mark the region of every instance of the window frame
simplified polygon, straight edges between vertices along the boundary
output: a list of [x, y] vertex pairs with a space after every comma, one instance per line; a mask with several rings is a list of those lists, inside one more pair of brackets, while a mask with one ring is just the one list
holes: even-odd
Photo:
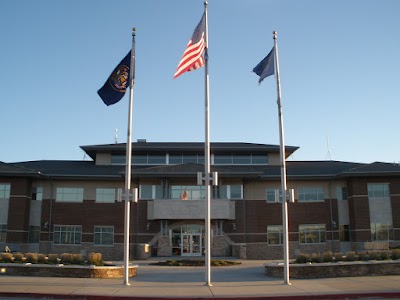
[[[81, 203], [83, 202], [84, 192], [84, 188], [74, 187], [57, 187], [56, 190], [56, 202], [73, 203]], [[74, 194], [75, 199], [73, 199], [66, 196], [73, 196]], [[68, 199], [63, 199], [66, 197]]]
[[10, 183], [0, 183], [0, 199], [10, 199], [11, 185]]
[[[267, 244], [273, 246], [277, 245], [278, 246], [283, 245], [283, 225], [267, 225]], [[270, 236], [273, 235], [275, 235], [278, 234], [278, 243], [271, 243], [270, 240], [271, 240]]]
[[[116, 197], [116, 189], [114, 188], [96, 188], [96, 196], [95, 203], [115, 203]], [[111, 198], [111, 192], [112, 190], [113, 194], [112, 199]], [[109, 196], [110, 198], [108, 198]]]
[[[299, 243], [302, 244], [319, 244], [326, 243], [327, 240], [326, 235], [326, 224], [300, 224], [298, 228], [299, 234]], [[316, 231], [318, 235], [318, 241], [314, 242], [308, 242], [307, 235], [307, 234], [311, 233], [315, 233]], [[323, 237], [322, 239], [320, 238]]]
[[[95, 225], [94, 227], [93, 234], [93, 245], [98, 246], [110, 246], [110, 247], [114, 246], [114, 242], [115, 232], [114, 226], [99, 225]], [[104, 243], [104, 236], [107, 235], [112, 235], [112, 243]], [[102, 230], [105, 229], [112, 229], [112, 232], [106, 232]], [[96, 236], [99, 236], [100, 243], [96, 243]], [[98, 231], [95, 230], [98, 229], [102, 229]]]
[[[367, 185], [368, 197], [371, 198], [389, 198], [390, 196], [390, 187], [389, 183], [368, 183]], [[375, 195], [379, 193], [380, 193], [381, 191], [383, 195]], [[384, 189], [378, 189], [378, 187], [382, 187]]]
[[[55, 226], [54, 224], [53, 244], [56, 245], [68, 245], [72, 246], [77, 245], [77, 246], [81, 245], [82, 241], [82, 226], [80, 225], [62, 225], [56, 224]], [[73, 239], [73, 242], [69, 243], [70, 242], [64, 243], [63, 238], [63, 232], [65, 235], [65, 239]], [[57, 240], [56, 242], [56, 238], [57, 236]]]
[[[310, 187], [306, 186], [308, 187], [301, 187], [297, 188], [297, 196], [296, 198], [298, 202], [323, 202], [325, 196], [323, 187], [319, 186], [314, 187]], [[322, 198], [318, 197], [322, 196]]]

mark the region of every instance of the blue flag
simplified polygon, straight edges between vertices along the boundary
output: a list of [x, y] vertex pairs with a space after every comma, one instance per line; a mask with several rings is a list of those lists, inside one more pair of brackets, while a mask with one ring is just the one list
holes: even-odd
[[261, 77], [259, 79], [259, 84], [261, 83], [263, 79], [275, 73], [275, 61], [274, 56], [275, 56], [274, 52], [274, 48], [272, 48], [272, 49], [268, 55], [253, 69], [253, 73], [254, 72]]
[[97, 90], [99, 95], [103, 101], [107, 106], [114, 104], [121, 100], [124, 95], [130, 84], [130, 74], [131, 54], [131, 50], [113, 71], [101, 89]]

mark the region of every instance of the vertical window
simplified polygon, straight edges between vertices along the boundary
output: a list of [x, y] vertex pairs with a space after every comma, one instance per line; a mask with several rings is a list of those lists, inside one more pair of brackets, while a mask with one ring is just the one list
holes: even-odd
[[113, 188], [96, 188], [96, 203], [114, 203], [115, 201], [115, 189]]
[[394, 239], [393, 226], [390, 224], [376, 223], [372, 223], [371, 226], [371, 237], [372, 241], [389, 241]]
[[0, 199], [9, 199], [10, 197], [10, 184], [0, 184]]
[[279, 191], [279, 200], [278, 202], [282, 203], [282, 189], [267, 188], [266, 191], [266, 201], [269, 202], [277, 202], [275, 194], [278, 189]]
[[229, 188], [229, 199], [243, 199], [243, 194], [242, 185], [230, 185]]
[[95, 226], [94, 229], [94, 244], [97, 245], [104, 245], [108, 246], [111, 245], [111, 247], [114, 243], [114, 227], [112, 226]]
[[297, 198], [299, 202], [306, 202], [319, 201], [323, 201], [324, 199], [323, 188], [321, 187], [299, 187], [297, 191]]
[[54, 244], [77, 245], [81, 245], [82, 228], [81, 226], [69, 225], [55, 225], [54, 228]]
[[389, 184], [387, 183], [375, 183], [373, 184], [369, 183], [368, 186], [368, 196], [371, 198], [377, 197], [381, 198], [382, 197], [389, 197]]
[[319, 224], [310, 224], [308, 225], [299, 225], [299, 242], [302, 243], [306, 244], [313, 243], [321, 243], [326, 242], [326, 230], [325, 225]]
[[6, 242], [7, 226], [7, 224], [0, 224], [0, 242]]
[[57, 188], [56, 195], [56, 201], [61, 202], [83, 202], [83, 188]]
[[281, 225], [268, 225], [267, 228], [267, 240], [268, 244], [273, 245], [279, 245], [283, 244], [283, 226]]
[[339, 225], [339, 240], [342, 242], [346, 242], [350, 241], [350, 234], [349, 225]]
[[34, 226], [30, 225], [29, 228], [29, 243], [39, 243], [40, 237], [40, 226]]
[[153, 185], [140, 185], [139, 194], [139, 198], [142, 199], [154, 199], [153, 189]]
[[43, 197], [43, 187], [33, 187], [32, 190], [32, 194], [31, 199], [33, 200], [42, 201]]
[[342, 186], [338, 186], [336, 187], [336, 191], [337, 199], [338, 201], [347, 200], [347, 188]]

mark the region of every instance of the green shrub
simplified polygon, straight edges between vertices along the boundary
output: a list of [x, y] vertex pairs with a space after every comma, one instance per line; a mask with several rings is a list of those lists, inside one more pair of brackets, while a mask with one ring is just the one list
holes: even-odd
[[304, 253], [299, 253], [301, 254], [297, 255], [295, 262], [298, 263], [306, 263], [310, 261], [310, 259], [309, 255]]
[[328, 252], [324, 252], [322, 255], [322, 261], [325, 262], [332, 262], [334, 259], [333, 253], [330, 251], [326, 251]]
[[75, 263], [73, 261], [73, 255], [69, 253], [64, 253], [60, 255], [60, 260], [61, 258], [60, 263], [63, 264], [71, 264]]
[[347, 253], [346, 251], [345, 260], [348, 261], [355, 261], [357, 260], [356, 253], [353, 251], [348, 251]]
[[310, 259], [312, 263], [321, 263], [322, 261], [321, 255], [318, 253], [312, 253]]
[[49, 254], [48, 257], [48, 263], [53, 264], [58, 264], [59, 260], [58, 258], [58, 254]]
[[84, 259], [82, 255], [80, 254], [72, 254], [72, 260], [74, 264], [78, 264], [79, 265], [84, 264]]
[[397, 260], [400, 259], [400, 249], [392, 249], [391, 253], [391, 257], [393, 260]]
[[368, 251], [369, 259], [372, 260], [380, 260], [380, 253], [377, 251], [370, 251], [369, 253]]
[[358, 252], [357, 257], [358, 255], [358, 260], [363, 261], [368, 261], [369, 259], [368, 253], [366, 252]]
[[44, 254], [38, 253], [37, 255], [37, 259], [38, 263], [43, 264], [44, 264], [48, 261], [46, 261], [46, 256]]
[[391, 259], [391, 252], [387, 250], [385, 251], [381, 251], [380, 254], [380, 260], [387, 260]]
[[24, 255], [21, 253], [15, 253], [14, 256], [14, 262], [19, 263], [25, 262], [24, 261]]
[[2, 253], [1, 255], [1, 259], [3, 263], [9, 263], [13, 262], [13, 255], [10, 253]]
[[89, 264], [97, 266], [100, 266], [104, 264], [103, 262], [101, 253], [97, 253], [93, 252], [89, 254], [88, 259]]
[[343, 253], [341, 252], [336, 252], [338, 253], [334, 253], [334, 259], [336, 262], [341, 261], [343, 261]]
[[26, 258], [25, 262], [29, 263], [33, 263], [34, 264], [38, 263], [38, 257], [37, 253], [28, 253], [26, 254]]

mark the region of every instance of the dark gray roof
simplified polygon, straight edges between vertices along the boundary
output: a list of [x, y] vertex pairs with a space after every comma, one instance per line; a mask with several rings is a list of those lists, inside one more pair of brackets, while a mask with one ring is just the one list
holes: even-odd
[[7, 176], [39, 176], [39, 173], [35, 170], [27, 168], [20, 166], [16, 166], [8, 163], [0, 162], [0, 175]]
[[[188, 152], [186, 153], [195, 152], [204, 153], [204, 142], [135, 142], [131, 144], [133, 153], [148, 152], [159, 153]], [[211, 153], [224, 153], [228, 152], [243, 153], [249, 152], [254, 153], [267, 153], [265, 152], [274, 153], [279, 153], [280, 149], [279, 145], [261, 144], [237, 142], [210, 142], [210, 149]], [[97, 152], [101, 153], [108, 152], [115, 154], [125, 154], [126, 148], [126, 143], [121, 143], [117, 144], [110, 144], [96, 145], [80, 146], [94, 161]], [[288, 156], [299, 148], [295, 146], [285, 146], [286, 155]]]
[[391, 176], [400, 174], [400, 164], [396, 163], [392, 163], [374, 162], [374, 163], [357, 166], [348, 170], [344, 171], [341, 175], [342, 176], [350, 177], [355, 176], [387, 176], [391, 175]]

